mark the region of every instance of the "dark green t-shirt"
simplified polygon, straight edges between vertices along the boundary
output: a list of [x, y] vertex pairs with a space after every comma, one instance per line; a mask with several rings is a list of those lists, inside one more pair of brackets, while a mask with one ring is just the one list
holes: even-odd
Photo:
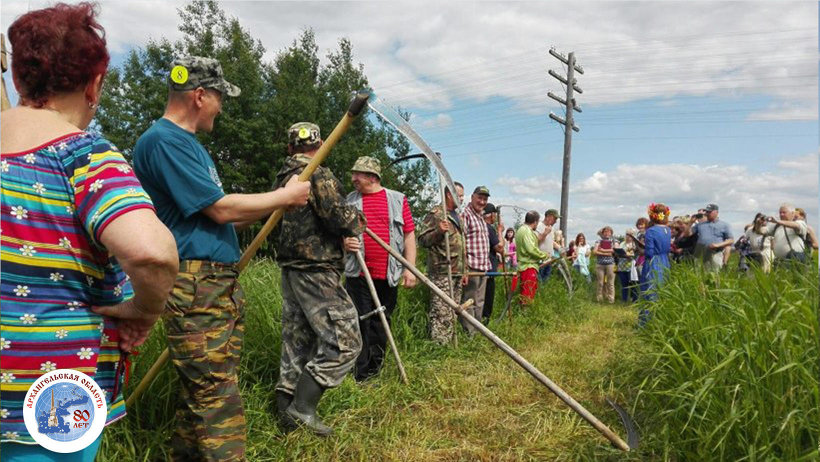
[[180, 260], [205, 260], [224, 263], [236, 263], [240, 257], [237, 235], [232, 224], [220, 225], [201, 212], [225, 195], [213, 161], [195, 135], [183, 129], [167, 119], [160, 118], [136, 141], [133, 158], [135, 172], [142, 185], [153, 201], [159, 218], [171, 231], [176, 241]]

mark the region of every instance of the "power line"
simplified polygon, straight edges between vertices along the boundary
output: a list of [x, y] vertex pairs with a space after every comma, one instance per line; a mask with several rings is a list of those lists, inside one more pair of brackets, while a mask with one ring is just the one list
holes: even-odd
[[[584, 53], [603, 52], [610, 52], [640, 48], [645, 49], [662, 43], [665, 47], [669, 44], [686, 42], [687, 48], [692, 49], [698, 46], [692, 39], [705, 39], [701, 33], [696, 35], [674, 36], [665, 37], [661, 39], [646, 38], [643, 44], [600, 46], [600, 42], [585, 42], [576, 43], [572, 46]], [[434, 77], [456, 73], [462, 73], [467, 69], [485, 65], [490, 62], [497, 63], [539, 53], [547, 53], [549, 47], [541, 46], [495, 59], [482, 59], [479, 63], [468, 65], [462, 65], [455, 69], [428, 74], [422, 79], [407, 79], [380, 86], [381, 89], [386, 89], [409, 83], [427, 80]], [[816, 32], [810, 38], [815, 38], [817, 29], [812, 27], [783, 30], [749, 31], [740, 31], [710, 34], [708, 38], [712, 39], [722, 37], [760, 36], [764, 38], [779, 34], [786, 34], [796, 32]], [[589, 45], [596, 45], [596, 47], [589, 47]]]
[[[762, 134], [740, 135], [705, 135], [673, 137], [615, 137], [593, 138], [580, 138], [578, 141], [582, 143], [588, 141], [651, 141], [675, 139], [690, 140], [715, 139], [762, 138], [771, 138], [810, 137], [817, 137], [817, 133], [810, 133], [806, 134]], [[443, 158], [445, 161], [450, 158], [472, 156], [478, 156], [491, 153], [500, 152], [512, 152], [522, 149], [532, 147], [541, 147], [557, 145], [561, 141], [559, 140], [548, 142], [531, 143], [516, 145], [509, 145], [501, 148], [486, 150], [478, 150], [467, 153], [448, 154], [443, 151]], [[465, 145], [470, 143], [456, 143], [456, 144], [444, 146], [437, 146], [436, 149], [441, 149]]]

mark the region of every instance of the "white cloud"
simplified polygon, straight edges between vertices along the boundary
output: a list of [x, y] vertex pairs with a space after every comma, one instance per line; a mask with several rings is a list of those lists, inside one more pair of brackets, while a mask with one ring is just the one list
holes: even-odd
[[771, 105], [765, 110], [752, 113], [747, 116], [747, 120], [754, 121], [780, 121], [801, 120], [808, 121], [818, 119], [818, 109], [817, 104], [811, 104], [811, 102], [785, 102]]
[[505, 175], [497, 180], [496, 184], [503, 186], [507, 186], [507, 190], [513, 194], [527, 196], [535, 196], [543, 191], [560, 189], [561, 185], [560, 179], [557, 180], [541, 176], [522, 179]]
[[[547, 76], [547, 68], [561, 69], [561, 64], [546, 52], [552, 44], [565, 53], [574, 50], [586, 72], [577, 79], [585, 92], [577, 98], [581, 105], [613, 104], [657, 97], [764, 94], [775, 98], [771, 111], [751, 116], [755, 120], [788, 117], [817, 118], [817, 2], [575, 2], [570, 10], [560, 2], [268, 2], [252, 2], [222, 2], [221, 7], [239, 19], [268, 48], [267, 59], [288, 46], [306, 26], [314, 29], [322, 56], [343, 36], [351, 39], [357, 59], [363, 63], [371, 83], [387, 101], [406, 107], [446, 110], [457, 99], [491, 103], [493, 98], [511, 98], [521, 110], [544, 113], [547, 90], [560, 91], [560, 83]], [[177, 1], [142, 0], [101, 2], [101, 21], [106, 28], [111, 49], [116, 53], [158, 37], [178, 38], [176, 8], [184, 3]], [[19, 14], [51, 3], [39, 0], [4, 0], [1, 22], [4, 31]]]
[[[582, 231], [588, 234], [608, 223], [621, 233], [639, 217], [644, 216], [647, 205], [653, 202], [662, 202], [670, 206], [673, 215], [689, 214], [709, 203], [718, 203], [721, 208], [721, 218], [731, 224], [737, 235], [758, 211], [774, 215], [781, 203], [787, 202], [805, 208], [813, 224], [818, 222], [818, 153], [783, 157], [774, 169], [764, 172], [754, 172], [744, 165], [646, 164], [620, 165], [607, 172], [599, 171], [571, 183], [568, 227], [571, 234]], [[557, 208], [557, 204], [544, 199], [547, 191], [553, 194], [560, 190], [560, 179], [540, 176], [527, 178], [505, 177], [499, 179], [494, 185], [504, 187], [507, 191], [503, 198], [507, 203], [542, 212], [551, 206]]]
[[[178, 18], [176, 9], [185, 3], [177, 0], [140, 0], [138, 1], [100, 2], [100, 13], [99, 20], [105, 29], [109, 51], [113, 53], [121, 53], [135, 46], [144, 46], [149, 39], [158, 39], [164, 36], [172, 41], [182, 36], [178, 29]], [[9, 26], [20, 16], [28, 11], [50, 6], [57, 2], [38, 0], [4, 0], [0, 17], [0, 24], [5, 34]]]
[[440, 113], [430, 118], [424, 118], [413, 115], [410, 120], [411, 124], [419, 126], [423, 128], [436, 128], [440, 129], [449, 127], [452, 123], [453, 120], [451, 116], [447, 114]]

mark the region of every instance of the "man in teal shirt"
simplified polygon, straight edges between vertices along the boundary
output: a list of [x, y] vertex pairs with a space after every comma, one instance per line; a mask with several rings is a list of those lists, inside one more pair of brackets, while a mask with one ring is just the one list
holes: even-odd
[[529, 305], [534, 299], [538, 284], [538, 271], [542, 261], [550, 257], [538, 247], [538, 238], [535, 232], [540, 216], [538, 212], [533, 210], [528, 212], [525, 216], [524, 224], [520, 226], [516, 232], [515, 239], [516, 250], [519, 266], [519, 277], [522, 288], [521, 292], [522, 296], [522, 302]]
[[220, 64], [214, 58], [188, 57], [173, 61], [168, 77], [169, 97], [164, 115], [141, 136], [134, 149], [134, 169], [143, 186], [154, 202], [159, 218], [172, 232], [176, 240], [180, 261], [179, 271], [163, 317], [172, 361], [179, 375], [183, 393], [177, 412], [177, 428], [171, 442], [173, 460], [235, 461], [245, 459], [245, 419], [238, 387], [237, 370], [244, 329], [244, 297], [237, 279], [240, 254], [235, 228], [263, 218], [279, 207], [305, 205], [311, 185], [293, 178], [283, 189], [259, 194], [225, 194], [214, 163], [196, 136], [196, 132], [211, 132], [225, 96], [238, 97], [241, 90], [224, 79]]

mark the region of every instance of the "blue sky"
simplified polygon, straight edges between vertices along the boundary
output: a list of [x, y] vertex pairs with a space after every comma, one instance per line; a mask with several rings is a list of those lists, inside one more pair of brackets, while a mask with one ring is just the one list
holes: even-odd
[[[453, 177], [471, 188], [481, 183], [491, 188], [492, 201], [542, 211], [559, 205], [563, 129], [546, 115], [551, 111], [564, 116], [559, 104], [546, 96], [549, 90], [563, 97], [564, 89], [547, 71], [565, 72], [562, 64], [547, 52], [551, 46], [564, 53], [573, 51], [586, 73], [576, 76], [584, 93], [576, 97], [584, 112], [574, 114], [582, 132], [573, 134], [569, 232], [592, 234], [605, 223], [622, 233], [654, 201], [667, 201], [675, 214], [689, 213], [709, 202], [716, 202], [737, 235], [758, 210], [773, 215], [781, 202], [790, 202], [807, 209], [812, 226], [818, 225], [818, 8], [816, 3], [710, 2], [317, 2], [223, 2], [223, 7], [264, 43], [269, 60], [308, 27], [314, 28], [321, 55], [334, 48], [339, 37], [348, 37], [376, 92], [388, 103], [413, 112], [412, 125], [442, 157]], [[115, 64], [129, 49], [143, 45], [151, 37], [179, 38], [173, 7], [181, 2], [143, 1], [101, 2], [101, 10]], [[16, 16], [45, 2], [6, 0], [0, 13], [4, 31]], [[517, 216], [506, 212], [503, 217], [509, 225]]]

